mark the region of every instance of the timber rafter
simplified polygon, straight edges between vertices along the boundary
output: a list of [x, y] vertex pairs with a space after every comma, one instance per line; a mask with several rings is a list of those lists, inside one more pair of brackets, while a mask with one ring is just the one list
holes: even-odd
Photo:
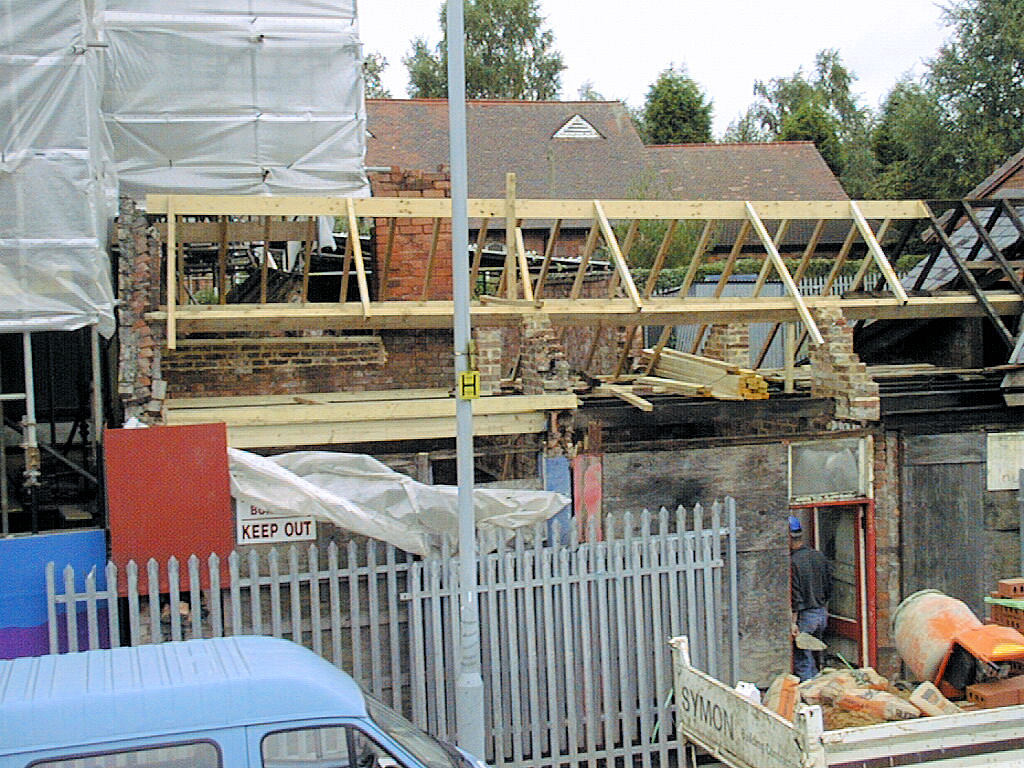
[[[1014, 291], [985, 291], [972, 282], [969, 269], [962, 270], [972, 291], [947, 295], [907, 296], [884, 249], [887, 236], [897, 232], [904, 234], [924, 223], [939, 229], [934, 214], [923, 201], [672, 201], [515, 199], [513, 182], [505, 199], [469, 199], [468, 214], [485, 233], [488, 222], [505, 220], [510, 245], [495, 295], [483, 295], [471, 308], [474, 325], [514, 325], [527, 313], [542, 312], [557, 326], [626, 327], [665, 325], [799, 321], [813, 341], [821, 341], [810, 310], [817, 306], [836, 306], [850, 319], [905, 319], [960, 316], [1001, 317], [1021, 312], [1020, 280], [1012, 280]], [[372, 267], [386, 272], [395, 270], [392, 248], [396, 220], [413, 218], [433, 221], [433, 245], [422, 253], [429, 281], [440, 224], [451, 217], [451, 200], [440, 198], [369, 198], [152, 195], [147, 198], [148, 213], [167, 217], [160, 229], [170, 253], [180, 254], [165, 265], [167, 306], [148, 315], [150, 320], [166, 322], [168, 347], [176, 347], [178, 333], [270, 330], [445, 328], [452, 324], [451, 301], [389, 301], [372, 295], [367, 273]], [[265, 241], [287, 231], [305, 243], [301, 276], [305, 298], [315, 216], [336, 216], [355, 232], [363, 219], [385, 220], [376, 266], [366, 262], [358, 238], [348, 238], [342, 285], [353, 271], [359, 299], [349, 301], [346, 289], [335, 303], [268, 303], [246, 304], [195, 305], [181, 288], [183, 243], [257, 233], [262, 222]], [[701, 233], [685, 278], [688, 289], [718, 233], [735, 232], [726, 271], [730, 272], [745, 243], [759, 243], [764, 260], [753, 297], [737, 299], [717, 290], [715, 297], [660, 297], [653, 292], [672, 237], [667, 235], [644, 284], [637, 288], [629, 258], [640, 221], [665, 221], [669, 231], [691, 222]], [[798, 281], [830, 222], [845, 222], [848, 234], [833, 271], [836, 275], [856, 241], [868, 252], [857, 278], [858, 286], [876, 274], [876, 292], [854, 298], [832, 296], [833, 274], [819, 296], [802, 296]], [[583, 257], [572, 265], [569, 298], [551, 297], [549, 281], [555, 241], [568, 222], [591, 222]], [[532, 220], [550, 228], [550, 239], [542, 260], [538, 255], [531, 266], [521, 232]], [[609, 281], [607, 297], [581, 298], [583, 280], [598, 269]], [[773, 273], [784, 284], [786, 296], [762, 297], [760, 289]], [[785, 235], [787, 252], [804, 252], [796, 272], [791, 275], [780, 252]], [[797, 224], [810, 233], [806, 244], [792, 244]], [[481, 236], [471, 265], [474, 273], [480, 272]], [[996, 260], [1006, 260], [986, 241]], [[718, 242], [719, 252], [730, 242]]]

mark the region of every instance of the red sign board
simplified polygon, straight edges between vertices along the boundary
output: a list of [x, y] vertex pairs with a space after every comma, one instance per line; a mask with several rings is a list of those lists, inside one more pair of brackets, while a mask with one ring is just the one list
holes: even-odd
[[140, 589], [146, 589], [146, 564], [151, 557], [160, 564], [161, 592], [168, 592], [166, 563], [172, 555], [179, 560], [181, 577], [179, 585], [183, 592], [189, 588], [187, 561], [192, 554], [199, 556], [202, 586], [207, 588], [209, 579], [208, 556], [215, 552], [221, 559], [221, 583], [227, 585], [227, 558], [234, 545], [234, 528], [231, 504], [225, 424], [211, 424], [106, 430], [104, 442], [111, 549], [111, 555], [122, 577], [118, 580], [121, 593], [126, 594], [124, 567], [133, 559], [140, 571]]

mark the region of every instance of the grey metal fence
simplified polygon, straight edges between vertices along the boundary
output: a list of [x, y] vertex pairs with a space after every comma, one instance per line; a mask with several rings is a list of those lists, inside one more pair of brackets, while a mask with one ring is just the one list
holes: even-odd
[[[518, 533], [509, 540], [481, 539], [479, 588], [488, 762], [506, 767], [627, 763], [668, 765], [681, 759], [672, 719], [670, 635], [689, 634], [696, 665], [732, 683], [738, 669], [735, 504], [729, 499], [710, 507], [607, 516], [603, 530], [574, 531], [567, 545], [546, 545], [544, 527]], [[152, 560], [142, 572], [131, 562], [122, 573], [111, 563], [102, 576], [90, 572], [80, 593], [70, 567], [59, 576], [51, 564], [47, 571], [51, 651], [239, 634], [266, 634], [298, 641], [350, 673], [366, 688], [436, 735], [454, 740], [454, 687], [458, 656], [457, 561], [448, 551], [424, 560], [374, 542], [260, 554], [232, 554], [225, 565], [214, 555], [203, 561], [193, 555], [183, 567], [172, 558], [163, 570]]]

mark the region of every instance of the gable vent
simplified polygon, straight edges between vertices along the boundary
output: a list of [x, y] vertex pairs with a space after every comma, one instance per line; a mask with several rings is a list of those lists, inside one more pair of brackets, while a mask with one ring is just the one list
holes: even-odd
[[602, 138], [598, 131], [587, 121], [577, 114], [568, 121], [554, 134], [554, 138], [587, 138], [591, 139]]

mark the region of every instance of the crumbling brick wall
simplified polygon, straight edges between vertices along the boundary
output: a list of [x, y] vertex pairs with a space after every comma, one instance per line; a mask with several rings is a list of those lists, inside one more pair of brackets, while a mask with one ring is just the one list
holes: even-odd
[[135, 417], [148, 424], [160, 421], [167, 384], [163, 379], [161, 353], [164, 337], [162, 326], [152, 326], [145, 320], [145, 313], [159, 305], [161, 286], [161, 245], [154, 227], [150, 226], [145, 213], [130, 199], [122, 197], [116, 229], [118, 249], [118, 341], [119, 345], [118, 392], [125, 419]]
[[568, 391], [572, 383], [569, 366], [565, 354], [556, 332], [547, 316], [538, 313], [525, 316], [523, 320], [523, 332], [521, 352], [521, 363], [523, 394], [543, 394]]
[[836, 419], [858, 421], [877, 421], [880, 417], [879, 386], [868, 375], [865, 364], [861, 362], [853, 347], [853, 332], [838, 308], [815, 308], [812, 313], [824, 340], [824, 344], [812, 345], [810, 352], [812, 397], [830, 397], [836, 401]]

